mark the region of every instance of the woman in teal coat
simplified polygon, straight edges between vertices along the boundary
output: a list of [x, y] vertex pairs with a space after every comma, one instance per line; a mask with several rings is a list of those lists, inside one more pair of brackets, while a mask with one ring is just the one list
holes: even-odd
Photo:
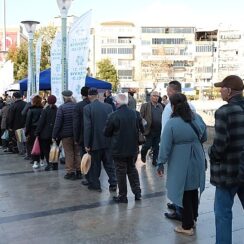
[[164, 172], [164, 164], [168, 163], [167, 172], [167, 181], [166, 185], [168, 198], [178, 206], [183, 207], [182, 216], [182, 226], [175, 227], [175, 231], [183, 234], [192, 235], [194, 234], [193, 227], [198, 215], [198, 189], [200, 189], [200, 193], [202, 193], [205, 187], [205, 157], [202, 143], [207, 140], [206, 126], [201, 117], [197, 114], [193, 114], [189, 106], [185, 95], [180, 93], [172, 96], [170, 100], [173, 112], [170, 120], [166, 124], [161, 139], [158, 160], [158, 166], [157, 170], [159, 176], [163, 176]]

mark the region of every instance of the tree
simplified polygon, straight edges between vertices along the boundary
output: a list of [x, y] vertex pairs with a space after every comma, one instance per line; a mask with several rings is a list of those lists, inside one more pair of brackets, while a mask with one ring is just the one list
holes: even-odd
[[[10, 47], [9, 52], [8, 50], [7, 60], [11, 60], [14, 64], [14, 76], [15, 80], [19, 80], [22, 79], [27, 76], [28, 72], [28, 43], [26, 42], [22, 42], [19, 47]], [[46, 69], [50, 67], [50, 53], [52, 41], [54, 39], [56, 32], [57, 28], [53, 26], [46, 26], [48, 27], [43, 27], [38, 30], [35, 34], [34, 39], [34, 49], [35, 51], [35, 46], [37, 41], [40, 36], [42, 36], [42, 43], [41, 62], [40, 69], [41, 71]]]
[[117, 72], [114, 66], [109, 59], [104, 59], [97, 63], [98, 71], [96, 77], [99, 79], [108, 81], [108, 82], [112, 83], [113, 91], [116, 91], [117, 89], [118, 83], [118, 79]]

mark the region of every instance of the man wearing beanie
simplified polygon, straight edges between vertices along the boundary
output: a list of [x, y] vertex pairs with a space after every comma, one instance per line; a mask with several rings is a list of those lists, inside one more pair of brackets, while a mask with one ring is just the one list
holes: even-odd
[[65, 159], [66, 175], [63, 177], [68, 180], [72, 180], [81, 179], [80, 162], [81, 161], [80, 154], [79, 145], [75, 143], [74, 139], [73, 126], [73, 115], [74, 109], [76, 105], [73, 101], [72, 97], [73, 93], [69, 90], [67, 90], [62, 92], [64, 103], [58, 109], [56, 118], [52, 137], [56, 140], [61, 139], [65, 154]]
[[[85, 86], [81, 88], [81, 93], [82, 99], [83, 100], [76, 104], [76, 105], [74, 109], [73, 118], [73, 130], [75, 143], [77, 143], [80, 147], [80, 151], [81, 159], [84, 153], [85, 155], [84, 138], [84, 131], [83, 114], [83, 110], [86, 105], [90, 103], [89, 99], [88, 98], [88, 92], [89, 88]], [[87, 181], [85, 181], [84, 184], [87, 184]]]
[[88, 188], [90, 190], [94, 190], [100, 192], [102, 191], [99, 178], [101, 171], [101, 161], [109, 178], [109, 187], [110, 191], [116, 191], [117, 183], [115, 168], [111, 153], [110, 146], [110, 139], [104, 136], [103, 131], [105, 127], [106, 122], [108, 115], [113, 112], [112, 107], [110, 104], [100, 102], [98, 99], [98, 92], [96, 88], [90, 88], [88, 92], [88, 97], [91, 103], [84, 107], [84, 144], [86, 151], [91, 154], [91, 167], [89, 171]]
[[41, 150], [43, 153], [47, 163], [45, 170], [48, 171], [51, 169], [56, 170], [58, 169], [58, 163], [51, 164], [49, 163], [49, 159], [50, 147], [52, 143], [52, 134], [55, 121], [56, 118], [57, 108], [55, 104], [56, 102], [56, 98], [54, 95], [50, 95], [47, 100], [48, 104], [46, 108], [42, 110], [41, 116], [38, 122], [37, 128], [35, 132], [35, 135], [40, 137], [39, 138]]

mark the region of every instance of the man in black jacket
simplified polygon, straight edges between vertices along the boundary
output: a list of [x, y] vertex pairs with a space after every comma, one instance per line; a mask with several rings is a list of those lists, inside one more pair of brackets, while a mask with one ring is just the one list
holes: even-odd
[[115, 164], [119, 190], [119, 195], [116, 197], [114, 197], [114, 201], [118, 203], [128, 203], [127, 194], [127, 184], [126, 175], [128, 175], [129, 180], [132, 191], [135, 195], [135, 200], [141, 200], [141, 191], [139, 177], [138, 172], [135, 166], [135, 158], [137, 154], [138, 144], [139, 119], [136, 112], [128, 108], [128, 96], [122, 93], [116, 96], [116, 102], [118, 109], [113, 113], [109, 115], [104, 131], [104, 135], [112, 138], [111, 144], [112, 154]]
[[117, 182], [114, 164], [110, 150], [110, 140], [103, 135], [103, 130], [105, 126], [108, 114], [112, 113], [112, 106], [109, 104], [100, 102], [98, 99], [98, 92], [96, 88], [90, 88], [88, 92], [88, 96], [91, 103], [84, 107], [84, 144], [86, 151], [91, 154], [91, 167], [89, 173], [89, 182], [88, 189], [102, 192], [100, 183], [101, 163], [102, 161], [105, 170], [109, 178], [109, 185], [110, 183], [109, 191], [116, 191]]
[[[80, 151], [81, 159], [85, 153], [86, 153], [84, 143], [84, 130], [83, 113], [84, 107], [90, 103], [89, 99], [88, 98], [88, 92], [89, 88], [85, 86], [81, 88], [82, 101], [76, 104], [73, 114], [73, 130], [74, 140], [79, 146], [80, 144]], [[87, 185], [88, 185], [88, 181], [86, 180], [87, 181], [82, 181], [82, 184]], [[87, 180], [88, 179], [88, 175], [86, 175]]]
[[24, 108], [26, 104], [27, 103], [23, 101], [20, 93], [18, 92], [14, 92], [13, 94], [13, 98], [14, 102], [10, 107], [8, 115], [8, 125], [10, 133], [11, 142], [10, 144], [12, 145], [11, 149], [14, 153], [15, 152], [19, 151], [20, 154], [24, 154], [24, 146], [23, 142], [17, 142], [18, 150], [17, 150], [16, 146], [16, 142], [15, 131], [19, 129], [21, 129], [25, 127], [25, 122], [23, 117], [21, 113]]

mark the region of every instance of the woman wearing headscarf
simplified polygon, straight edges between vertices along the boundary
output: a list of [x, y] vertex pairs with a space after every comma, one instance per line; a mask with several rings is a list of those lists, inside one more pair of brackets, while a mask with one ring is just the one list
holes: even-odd
[[167, 162], [167, 181], [166, 185], [168, 198], [178, 206], [183, 207], [182, 216], [182, 225], [175, 228], [174, 230], [178, 233], [189, 235], [194, 235], [194, 230], [193, 229], [198, 216], [198, 206], [199, 202], [198, 195], [198, 189], [200, 189], [200, 193], [202, 193], [205, 187], [205, 157], [202, 143], [207, 140], [206, 126], [200, 116], [192, 112], [187, 102], [186, 95], [178, 93], [170, 97], [170, 100], [173, 112], [170, 120], [166, 124], [161, 137], [157, 168], [158, 175], [163, 177], [164, 171], [164, 166]]

